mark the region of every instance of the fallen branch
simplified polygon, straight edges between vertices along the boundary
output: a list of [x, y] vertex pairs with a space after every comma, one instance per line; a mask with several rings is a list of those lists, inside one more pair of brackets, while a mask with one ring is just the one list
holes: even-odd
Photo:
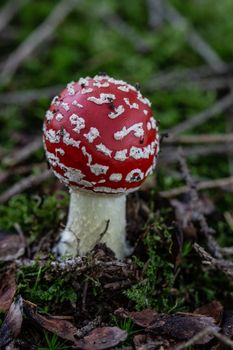
[[187, 40], [189, 44], [193, 49], [196, 52], [202, 57], [215, 72], [223, 72], [225, 69], [225, 64], [224, 62], [209, 45], [194, 29], [186, 19], [186, 18], [181, 15], [171, 4], [165, 3], [165, 11], [164, 15], [166, 19], [170, 22], [175, 25], [181, 26], [187, 29], [187, 35], [186, 33]]
[[102, 317], [98, 316], [96, 318], [89, 322], [88, 323], [88, 324], [81, 328], [77, 330], [75, 336], [80, 339], [82, 338], [89, 333], [98, 326], [100, 326], [101, 322], [101, 318]]
[[221, 247], [221, 251], [223, 255], [223, 256], [228, 257], [233, 257], [233, 247], [223, 247], [222, 249]]
[[21, 175], [31, 171], [31, 170], [33, 167], [33, 165], [31, 163], [30, 165], [26, 165], [20, 166], [16, 168], [12, 171], [12, 169], [8, 169], [6, 170], [0, 171], [0, 184], [7, 180], [10, 176], [15, 175]]
[[[232, 154], [233, 152], [233, 143], [228, 143], [226, 148], [226, 144], [217, 144], [212, 143], [214, 144], [208, 144], [186, 147], [183, 150], [185, 157], [200, 157], [213, 155], [225, 155]], [[179, 154], [177, 150], [177, 147], [173, 147], [169, 145], [164, 144], [160, 155], [160, 165], [165, 164], [173, 163], [178, 161], [179, 157]]]
[[46, 41], [51, 37], [58, 27], [75, 7], [80, 0], [62, 0], [56, 5], [54, 9], [44, 21], [30, 34], [27, 38], [15, 51], [11, 53], [7, 60], [2, 67], [2, 71], [0, 75], [0, 80], [4, 82], [8, 82], [12, 77], [21, 64], [42, 44]]
[[215, 234], [215, 230], [210, 227], [209, 226], [205, 216], [203, 212], [203, 207], [200, 200], [196, 185], [191, 175], [184, 155], [181, 148], [179, 150], [179, 161], [181, 169], [182, 174], [186, 183], [188, 187], [188, 191], [190, 199], [190, 207], [192, 215], [192, 221], [197, 223], [200, 227], [200, 231], [205, 238], [208, 249], [214, 257], [218, 259], [222, 259], [223, 257], [220, 250], [220, 247], [213, 237], [212, 235]]
[[50, 178], [52, 174], [51, 170], [45, 170], [45, 171], [37, 175], [31, 175], [21, 180], [10, 188], [4, 192], [0, 195], [0, 203], [3, 203], [9, 200], [9, 199], [17, 194], [21, 193], [28, 189], [32, 187], [37, 186], [46, 180]]
[[12, 92], [9, 92], [0, 94], [0, 104], [4, 105], [15, 104], [24, 104], [29, 103], [33, 101], [39, 100], [43, 98], [50, 98], [54, 96], [59, 92], [61, 91], [62, 87], [63, 86], [53, 86], [45, 88], [30, 90], [24, 90]]
[[164, 5], [163, 0], [147, 0], [148, 13], [148, 17], [149, 27], [153, 29], [155, 29], [159, 28], [162, 24], [164, 20]]
[[201, 257], [202, 261], [202, 263], [212, 269], [214, 268], [222, 272], [228, 277], [231, 279], [233, 279], [233, 262], [223, 259], [217, 259], [215, 258], [211, 255], [202, 247], [198, 244], [196, 243], [195, 242], [193, 246], [197, 254]]
[[10, 167], [14, 166], [28, 158], [36, 151], [42, 147], [42, 137], [40, 136], [38, 137], [36, 137], [32, 142], [17, 150], [15, 152], [9, 156], [4, 157], [2, 160], [2, 164], [6, 166], [10, 166]]
[[14, 1], [16, 0], [11, 0], [7, 2], [6, 2], [5, 6], [1, 9], [0, 16], [0, 32], [6, 27], [11, 20], [21, 9], [28, 1], [29, 0], [20, 0]]
[[[192, 80], [180, 80], [163, 83], [161, 87], [157, 87], [156, 80], [155, 83], [155, 88], [161, 90], [169, 91], [174, 89], [181, 88], [191, 89], [196, 87], [201, 90], [201, 89], [205, 91], [208, 90], [214, 91], [218, 90], [227, 89], [231, 88], [233, 85], [233, 79], [230, 77], [212, 77], [203, 79], [198, 77], [197, 77]], [[149, 89], [152, 89], [151, 85]]]
[[[50, 265], [53, 272], [60, 274], [66, 274], [72, 272], [72, 273], [83, 272], [89, 269], [100, 266], [103, 270], [108, 268], [127, 269], [128, 265], [124, 263], [117, 260], [107, 261], [103, 261], [95, 259], [89, 262], [86, 261], [80, 257], [76, 257], [72, 258], [69, 258], [52, 261]], [[47, 260], [24, 259], [15, 259], [15, 263], [17, 267], [32, 267], [38, 264], [43, 267], [47, 264]]]
[[230, 77], [216, 77], [218, 78], [212, 77], [211, 78], [201, 79], [197, 79], [192, 81], [188, 81], [180, 82], [179, 86], [183, 86], [182, 85], [189, 88], [198, 87], [199, 89], [217, 91], [215, 90], [227, 89], [231, 88], [233, 85], [233, 79]]
[[[186, 84], [201, 81], [202, 79], [206, 79], [215, 76], [216, 80], [220, 75], [214, 71], [211, 67], [205, 65], [203, 66], [195, 67], [176, 70], [178, 69], [167, 71], [163, 71], [154, 75], [145, 85], [148, 90], [172, 88], [184, 83]], [[233, 67], [232, 63], [225, 64], [225, 68], [222, 74], [226, 74], [231, 72]]]
[[175, 137], [169, 138], [164, 138], [164, 143], [167, 144], [196, 144], [203, 143], [207, 144], [214, 143], [228, 143], [233, 142], [233, 133], [230, 133], [226, 134], [205, 134], [187, 135], [183, 135]]
[[[196, 184], [196, 188], [198, 191], [210, 189], [219, 188], [224, 188], [226, 191], [228, 186], [232, 186], [233, 184], [233, 177], [227, 177], [229, 178], [224, 178], [220, 179], [203, 181]], [[181, 187], [170, 189], [172, 190], [163, 191], [159, 192], [160, 195], [165, 198], [171, 198], [185, 193], [189, 191], [189, 187], [187, 186], [179, 186]]]
[[196, 115], [190, 117], [176, 126], [165, 131], [172, 135], [171, 136], [171, 137], [175, 136], [185, 131], [189, 130], [202, 124], [206, 122], [210, 119], [223, 112], [231, 106], [233, 105], [233, 90], [213, 105], [212, 106]]
[[233, 343], [229, 338], [224, 335], [219, 333], [211, 327], [207, 327], [202, 331], [197, 334], [188, 341], [180, 345], [173, 347], [172, 350], [183, 350], [188, 348], [195, 344], [204, 337], [208, 335], [212, 335], [218, 339], [223, 344], [228, 346], [228, 348], [233, 349]]
[[133, 27], [132, 27], [119, 16], [117, 14], [113, 13], [108, 13], [108, 15], [104, 14], [103, 18], [102, 16], [103, 21], [107, 24], [107, 26], [115, 31], [126, 39], [132, 44], [136, 51], [143, 54], [151, 50], [151, 48], [149, 44], [135, 31]]

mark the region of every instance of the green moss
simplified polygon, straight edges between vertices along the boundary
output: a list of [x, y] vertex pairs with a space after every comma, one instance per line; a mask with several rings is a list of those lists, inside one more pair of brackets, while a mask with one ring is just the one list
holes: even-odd
[[29, 238], [29, 242], [33, 242], [40, 234], [47, 234], [51, 230], [55, 230], [59, 225], [66, 215], [66, 210], [68, 203], [68, 194], [64, 192], [59, 192], [50, 196], [28, 195], [24, 194], [18, 195], [12, 198], [7, 205], [0, 205], [0, 229], [13, 230], [16, 223], [20, 225], [24, 233]]
[[126, 292], [128, 298], [134, 302], [137, 310], [141, 310], [145, 308], [153, 308], [159, 311], [165, 312], [170, 310], [174, 305], [178, 305], [181, 301], [175, 299], [172, 295], [172, 289], [174, 281], [174, 265], [171, 258], [172, 239], [171, 236], [171, 228], [167, 227], [163, 220], [159, 219], [151, 231], [148, 232], [144, 241], [148, 256], [148, 260], [145, 263], [135, 258], [135, 262], [143, 271], [142, 281], [135, 285]]
[[196, 308], [215, 300], [223, 301], [226, 295], [226, 294], [231, 292], [232, 288], [231, 284], [228, 279], [221, 271], [210, 269], [204, 268], [199, 258], [193, 250], [191, 242], [187, 241], [183, 245], [181, 261], [179, 268], [179, 274], [176, 279], [174, 286], [177, 291], [179, 298], [183, 299], [184, 303], [183, 304], [186, 310], [192, 311]]
[[69, 302], [72, 304], [77, 303], [78, 295], [71, 283], [73, 277], [69, 274], [61, 277], [53, 277], [50, 273], [50, 261], [48, 261], [46, 265], [42, 267], [36, 262], [33, 266], [25, 267], [20, 268], [17, 273], [17, 293], [22, 295], [26, 299], [31, 301], [41, 306], [46, 305], [48, 306], [39, 310], [45, 312], [49, 311], [48, 308], [52, 307], [56, 304], [65, 302]]

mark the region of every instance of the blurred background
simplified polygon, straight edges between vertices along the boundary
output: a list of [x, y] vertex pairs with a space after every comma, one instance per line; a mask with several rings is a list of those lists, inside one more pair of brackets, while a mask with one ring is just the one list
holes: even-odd
[[[182, 146], [192, 174], [195, 181], [204, 182], [204, 189], [207, 181], [225, 179], [223, 191], [213, 193], [224, 211], [232, 201], [232, 182], [233, 160], [232, 153], [233, 131], [233, 103], [232, 80], [233, 64], [232, 60], [233, 48], [233, 0], [168, 0], [138, 0], [130, 1], [108, 0], [42, 0], [38, 1], [26, 0], [0, 0], [0, 119], [1, 123], [0, 134], [0, 202], [4, 204], [17, 194], [29, 190], [29, 194], [35, 190], [30, 188], [40, 185], [51, 176], [47, 169], [41, 139], [41, 131], [43, 119], [52, 97], [58, 93], [68, 82], [87, 75], [92, 76], [100, 72], [106, 72], [117, 79], [123, 79], [133, 84], [140, 83], [142, 93], [152, 101], [155, 118], [160, 121], [160, 131], [163, 139], [159, 165], [156, 174], [156, 191], [166, 191], [183, 184], [182, 176], [177, 169], [178, 147]], [[211, 182], [209, 188], [215, 188], [217, 184]], [[45, 188], [41, 191], [53, 191]], [[57, 181], [53, 177], [52, 184]]]

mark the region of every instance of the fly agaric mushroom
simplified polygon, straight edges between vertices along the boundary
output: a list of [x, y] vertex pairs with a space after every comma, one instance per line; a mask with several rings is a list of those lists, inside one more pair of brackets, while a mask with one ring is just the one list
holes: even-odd
[[129, 254], [130, 250], [126, 242], [126, 197], [127, 193], [137, 190], [146, 178], [154, 169], [159, 148], [157, 124], [152, 115], [151, 104], [148, 99], [143, 97], [137, 88], [121, 80], [117, 80], [105, 75], [98, 75], [93, 78], [82, 78], [77, 82], [70, 82], [59, 96], [55, 96], [47, 113], [43, 128], [44, 134], [44, 144], [47, 158], [55, 174], [59, 180], [70, 188], [70, 205], [67, 223], [57, 246], [58, 253], [62, 255], [84, 255], [94, 247], [100, 240], [113, 250], [118, 260]]

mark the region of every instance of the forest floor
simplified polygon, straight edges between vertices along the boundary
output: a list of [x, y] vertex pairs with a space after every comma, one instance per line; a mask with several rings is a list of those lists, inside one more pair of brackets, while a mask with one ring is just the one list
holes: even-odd
[[[185, 1], [181, 0], [159, 1], [154, 0], [116, 1], [42, 0], [37, 2], [28, 0], [1, 1], [0, 16], [0, 122], [0, 317], [0, 347], [8, 349], [82, 349], [86, 350], [119, 349], [132, 350], [233, 349], [233, 120], [233, 63], [232, 58], [233, 24], [232, 20], [233, 2], [229, 0]], [[140, 190], [127, 196], [127, 231], [129, 243], [134, 247], [133, 255], [122, 261], [116, 260], [112, 252], [100, 244], [84, 258], [58, 259], [51, 253], [59, 233], [65, 225], [69, 200], [68, 192], [55, 178], [47, 167], [42, 142], [42, 124], [51, 99], [69, 82], [87, 76], [93, 76], [99, 72], [106, 72], [115, 78], [134, 83], [140, 82], [142, 93], [151, 100], [156, 119], [159, 123], [161, 149], [156, 170]]]

